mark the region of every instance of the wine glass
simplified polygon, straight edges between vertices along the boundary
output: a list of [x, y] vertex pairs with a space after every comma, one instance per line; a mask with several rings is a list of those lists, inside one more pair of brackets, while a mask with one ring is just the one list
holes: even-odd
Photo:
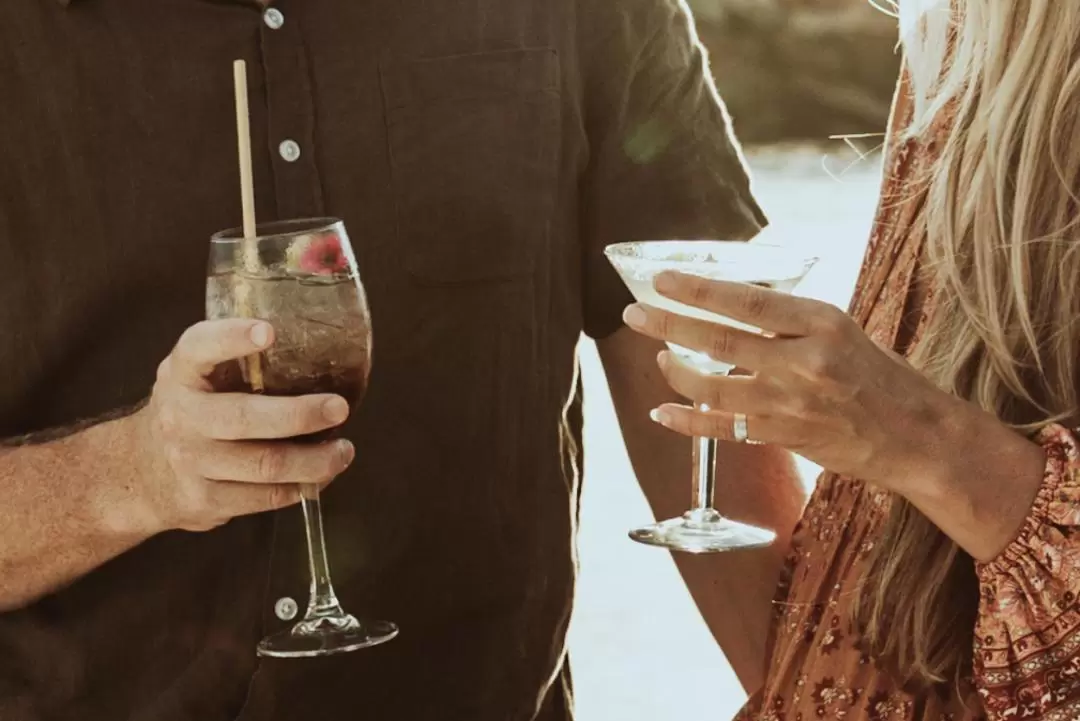
[[[211, 240], [206, 302], [207, 319], [253, 317], [269, 321], [275, 329], [275, 343], [263, 353], [219, 366], [210, 378], [215, 390], [225, 392], [254, 392], [280, 396], [331, 393], [342, 396], [355, 408], [365, 393], [371, 361], [372, 334], [368, 306], [344, 224], [335, 218], [282, 221], [258, 226], [255, 238], [245, 240], [240, 229], [219, 232]], [[256, 647], [260, 656], [291, 658], [325, 656], [372, 646], [394, 639], [399, 629], [391, 622], [360, 620], [344, 611], [334, 591], [327, 561], [318, 486], [304, 483], [301, 487], [311, 579], [309, 603], [304, 618], [291, 628], [266, 638]], [[304, 443], [322, 443], [339, 435], [338, 428], [292, 439]]]
[[[670, 240], [623, 243], [607, 246], [605, 254], [638, 302], [679, 314], [759, 333], [761, 330], [708, 311], [680, 303], [659, 294], [654, 286], [655, 277], [663, 271], [674, 271], [706, 278], [748, 283], [786, 293], [793, 292], [818, 259], [779, 246], [730, 241], [686, 241]], [[769, 546], [775, 538], [775, 532], [726, 518], [715, 509], [717, 439], [695, 438], [693, 442], [693, 508], [679, 517], [632, 530], [629, 537], [638, 542], [691, 553], [709, 553]], [[669, 348], [683, 362], [706, 374], [727, 375], [733, 366], [701, 352], [668, 343]], [[696, 404], [698, 410], [709, 411], [707, 404]]]

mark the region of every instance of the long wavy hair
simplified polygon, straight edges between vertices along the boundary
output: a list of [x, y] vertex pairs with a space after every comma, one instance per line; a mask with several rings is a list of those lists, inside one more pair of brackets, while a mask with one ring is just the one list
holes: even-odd
[[[904, 132], [922, 135], [946, 108], [950, 122], [928, 178], [920, 231], [927, 233], [926, 279], [937, 292], [929, 328], [910, 360], [942, 388], [983, 408], [1018, 430], [1030, 432], [1051, 422], [1076, 423], [1080, 382], [1080, 167], [1080, 95], [1080, 2], [1073, 0], [898, 0], [902, 42], [914, 100], [914, 121]], [[935, 684], [963, 678], [971, 669], [975, 617], [979, 600], [973, 560], [909, 503], [895, 497], [862, 587], [856, 614], [873, 655], [889, 660], [909, 681]]]

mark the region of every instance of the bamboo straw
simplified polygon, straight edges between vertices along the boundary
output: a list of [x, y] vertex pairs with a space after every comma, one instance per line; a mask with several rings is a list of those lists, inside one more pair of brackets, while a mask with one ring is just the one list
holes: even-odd
[[[243, 238], [241, 245], [244, 269], [248, 274], [255, 275], [258, 271], [258, 249], [255, 240], [257, 234], [254, 195], [248, 98], [246, 64], [244, 60], [236, 60], [233, 64], [237, 133], [243, 216]], [[236, 275], [235, 297], [239, 314], [243, 317], [253, 317], [251, 286], [240, 273]], [[261, 392], [265, 389], [259, 353], [244, 358], [249, 382], [253, 392]]]

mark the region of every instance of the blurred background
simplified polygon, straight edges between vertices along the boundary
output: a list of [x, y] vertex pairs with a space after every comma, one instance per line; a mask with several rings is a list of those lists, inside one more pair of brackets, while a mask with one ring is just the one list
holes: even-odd
[[735, 119], [742, 142], [755, 145], [795, 141], [819, 142], [831, 136], [880, 132], [885, 123], [899, 70], [896, 19], [884, 12], [890, 0], [690, 0], [700, 39], [709, 52], [718, 87]]
[[[896, 20], [875, 8], [872, 0], [692, 0], [699, 36], [710, 52], [712, 70], [744, 144], [753, 173], [755, 191], [781, 241], [809, 246], [823, 259], [797, 292], [845, 307], [850, 297], [871, 224], [880, 176], [880, 146], [899, 66]], [[586, 462], [579, 544], [581, 575], [569, 645], [580, 721], [649, 721], [688, 719], [730, 720], [746, 697], [688, 595], [667, 552], [631, 543], [626, 530], [652, 517], [636, 482], [619, 432], [594, 345], [583, 340], [581, 354], [586, 391]], [[818, 469], [803, 462], [804, 478], [811, 485]]]

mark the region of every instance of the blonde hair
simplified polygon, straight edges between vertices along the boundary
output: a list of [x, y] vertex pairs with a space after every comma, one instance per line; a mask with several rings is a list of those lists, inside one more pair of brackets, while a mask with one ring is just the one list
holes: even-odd
[[[1075, 242], [1080, 211], [1080, 134], [1080, 3], [1073, 0], [955, 0], [927, 8], [925, 0], [899, 0], [902, 39], [914, 100], [914, 120], [906, 132], [922, 136], [946, 110], [949, 120], [928, 179], [919, 232], [927, 233], [926, 278], [937, 293], [925, 338], [910, 360], [942, 388], [968, 400], [1021, 431], [1032, 431], [1051, 422], [1076, 423], [1080, 382], [1080, 244]], [[972, 559], [909, 503], [896, 497], [873, 553], [856, 614], [871, 650], [910, 681], [934, 684], [963, 677], [970, 671], [978, 590]]]

